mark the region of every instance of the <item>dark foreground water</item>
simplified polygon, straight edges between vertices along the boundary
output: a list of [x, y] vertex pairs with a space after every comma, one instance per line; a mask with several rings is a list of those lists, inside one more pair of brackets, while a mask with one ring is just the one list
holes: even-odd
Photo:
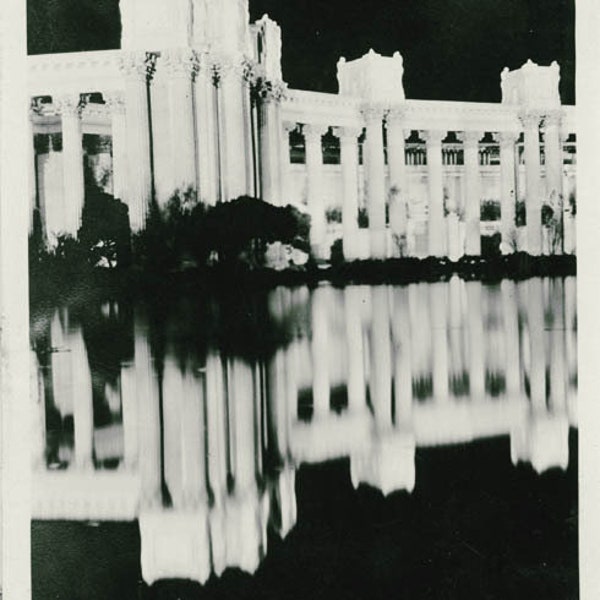
[[279, 289], [258, 295], [232, 291], [228, 298], [179, 294], [140, 301], [91, 297], [72, 305], [32, 312], [32, 371], [37, 375], [39, 450], [35, 462], [32, 537], [33, 598], [47, 598], [408, 598], [431, 599], [514, 598], [571, 600], [578, 597], [577, 524], [576, 304], [574, 279], [537, 279], [493, 285], [461, 281], [403, 286], [362, 286]]

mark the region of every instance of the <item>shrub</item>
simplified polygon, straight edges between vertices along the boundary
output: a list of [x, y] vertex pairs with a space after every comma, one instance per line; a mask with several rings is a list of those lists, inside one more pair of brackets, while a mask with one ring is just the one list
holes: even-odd
[[342, 223], [342, 212], [341, 208], [337, 207], [329, 207], [326, 211], [326, 219], [328, 223]]

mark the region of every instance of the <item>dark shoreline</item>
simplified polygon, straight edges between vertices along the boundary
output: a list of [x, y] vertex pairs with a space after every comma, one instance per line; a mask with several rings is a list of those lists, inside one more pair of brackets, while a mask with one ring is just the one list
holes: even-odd
[[57, 298], [81, 297], [92, 290], [102, 290], [106, 297], [124, 294], [135, 296], [156, 292], [168, 294], [173, 291], [184, 289], [196, 291], [215, 288], [261, 290], [282, 286], [315, 286], [326, 281], [337, 287], [353, 284], [401, 284], [444, 281], [455, 275], [465, 280], [480, 280], [487, 283], [497, 283], [503, 279], [522, 280], [532, 277], [561, 277], [577, 275], [577, 258], [572, 255], [534, 257], [522, 252], [509, 255], [484, 258], [478, 257], [463, 257], [456, 263], [444, 258], [403, 258], [383, 260], [365, 260], [335, 264], [322, 264], [310, 263], [305, 267], [278, 271], [271, 269], [250, 269], [241, 263], [231, 267], [218, 266], [199, 268], [194, 267], [165, 273], [142, 271], [136, 268], [107, 270], [102, 268], [75, 269], [62, 264], [34, 269], [30, 271], [30, 298], [32, 303], [45, 303]]

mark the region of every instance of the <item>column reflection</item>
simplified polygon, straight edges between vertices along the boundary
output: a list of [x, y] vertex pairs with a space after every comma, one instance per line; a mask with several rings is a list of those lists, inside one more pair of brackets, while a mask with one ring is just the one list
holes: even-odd
[[267, 552], [268, 531], [285, 539], [297, 522], [296, 471], [299, 465], [346, 459], [353, 486], [367, 485], [387, 494], [412, 491], [420, 479], [414, 456], [418, 447], [447, 446], [497, 436], [510, 438], [510, 461], [529, 465], [538, 472], [568, 466], [569, 427], [576, 423], [576, 310], [574, 278], [507, 282], [493, 286], [454, 278], [449, 282], [400, 286], [361, 286], [276, 289], [266, 299], [274, 324], [287, 330], [278, 343], [248, 356], [230, 341], [209, 343], [206, 350], [188, 356], [173, 332], [185, 331], [185, 327], [166, 328], [157, 336], [156, 325], [141, 307], [135, 307], [120, 334], [132, 337], [131, 350], [99, 353], [96, 340], [108, 339], [120, 307], [107, 308], [105, 318], [92, 320], [74, 310], [58, 309], [34, 332], [35, 365], [38, 370], [36, 427], [40, 430], [38, 448], [33, 460], [36, 480], [33, 518], [137, 520], [140, 528], [142, 574], [148, 584], [163, 578], [187, 578], [203, 582], [231, 567], [254, 573]]

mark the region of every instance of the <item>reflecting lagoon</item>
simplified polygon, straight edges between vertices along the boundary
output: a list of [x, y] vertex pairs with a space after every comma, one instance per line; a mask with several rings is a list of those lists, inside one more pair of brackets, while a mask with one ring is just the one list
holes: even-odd
[[32, 311], [32, 376], [36, 393], [32, 559], [34, 598], [525, 598], [577, 598], [577, 353], [576, 278], [537, 278], [488, 284], [453, 277], [450, 281], [404, 285], [281, 288], [255, 293], [232, 289], [219, 295], [185, 292], [142, 300], [127, 297], [94, 299]]

